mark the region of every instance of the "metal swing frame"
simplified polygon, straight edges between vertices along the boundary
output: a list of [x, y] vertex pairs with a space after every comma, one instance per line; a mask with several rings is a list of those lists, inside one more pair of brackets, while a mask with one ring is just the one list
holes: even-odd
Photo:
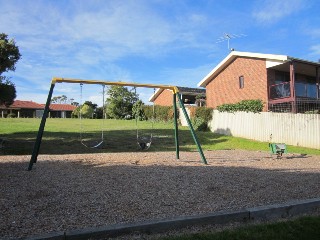
[[37, 161], [37, 160], [45, 126], [47, 117], [49, 112], [49, 108], [54, 88], [56, 83], [72, 83], [95, 84], [105, 85], [128, 86], [137, 87], [154, 88], [167, 89], [172, 91], [173, 95], [174, 121], [174, 131], [175, 141], [176, 155], [176, 159], [179, 159], [179, 145], [177, 111], [177, 98], [181, 109], [186, 119], [192, 136], [201, 158], [201, 160], [204, 164], [208, 164], [202, 150], [202, 148], [197, 137], [181, 98], [178, 87], [174, 86], [157, 84], [146, 84], [127, 82], [102, 81], [100, 80], [87, 80], [75, 79], [55, 77], [51, 80], [51, 84], [46, 103], [43, 115], [40, 124], [37, 136], [29, 164], [28, 168], [29, 172]]

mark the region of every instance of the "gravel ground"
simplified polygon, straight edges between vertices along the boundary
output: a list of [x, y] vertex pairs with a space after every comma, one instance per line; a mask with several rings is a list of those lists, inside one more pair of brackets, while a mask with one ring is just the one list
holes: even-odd
[[205, 153], [209, 165], [203, 165], [197, 152], [182, 152], [179, 160], [175, 160], [175, 152], [149, 152], [71, 155], [40, 155], [37, 163], [32, 171], [26, 171], [30, 156], [0, 156], [0, 239], [12, 239], [54, 232], [123, 223], [131, 223], [151, 220], [173, 218], [179, 216], [194, 215], [214, 212], [224, 210], [238, 210], [243, 208], [287, 202], [288, 201], [320, 197], [320, 156], [286, 154], [281, 160], [270, 156], [268, 152], [256, 152], [237, 150], [225, 150], [223, 151], [209, 151]]

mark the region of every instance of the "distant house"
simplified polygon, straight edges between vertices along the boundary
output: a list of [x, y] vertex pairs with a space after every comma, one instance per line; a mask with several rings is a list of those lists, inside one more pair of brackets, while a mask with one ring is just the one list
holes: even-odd
[[206, 87], [207, 99], [207, 106], [214, 108], [220, 105], [228, 103], [235, 103], [242, 100], [255, 99], [261, 99], [265, 104], [264, 111], [285, 112], [305, 112], [315, 110], [320, 110], [320, 63], [300, 59], [283, 55], [266, 54], [246, 52], [233, 51], [224, 59], [208, 74], [199, 82], [198, 87]]
[[[0, 109], [1, 115], [2, 118], [9, 117], [25, 118], [29, 118], [42, 117], [44, 110], [44, 104], [40, 104], [32, 101], [28, 101], [16, 100], [11, 105], [7, 107], [3, 105], [0, 105]], [[49, 108], [49, 117], [58, 118], [70, 118], [72, 111], [77, 107], [69, 104], [51, 104]]]
[[3, 106], [5, 105], [0, 105], [1, 116], [2, 118], [10, 116], [12, 117], [23, 118], [31, 118], [38, 117], [42, 116], [44, 107], [42, 106], [44, 105], [31, 101], [27, 101], [15, 100], [9, 107]]
[[[205, 98], [206, 91], [205, 89], [197, 88], [178, 87], [181, 98], [183, 100], [184, 104], [188, 104], [191, 105], [196, 103], [196, 97], [202, 94]], [[173, 102], [173, 95], [171, 90], [163, 89], [157, 89], [157, 90], [149, 99], [150, 102], [154, 102], [155, 105], [166, 106], [172, 106]]]
[[68, 104], [55, 104], [51, 103], [49, 107], [49, 117], [56, 118], [71, 118], [71, 115], [73, 111], [76, 107], [76, 106]]

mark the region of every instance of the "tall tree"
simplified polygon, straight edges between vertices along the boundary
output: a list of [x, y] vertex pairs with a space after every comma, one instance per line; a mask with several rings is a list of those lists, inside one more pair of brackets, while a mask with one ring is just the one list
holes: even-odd
[[90, 101], [86, 101], [85, 100], [84, 105], [88, 105], [89, 106], [94, 110], [96, 109], [98, 105], [94, 103], [93, 103]]
[[133, 105], [138, 99], [138, 93], [137, 95], [135, 91], [129, 91], [128, 88], [121, 86], [110, 86], [107, 91], [107, 93], [108, 97], [106, 101], [107, 105], [106, 110], [107, 116], [110, 118], [120, 119], [131, 118], [133, 117], [132, 110]]
[[3, 75], [3, 73], [9, 71], [15, 71], [15, 65], [20, 58], [21, 56], [18, 46], [17, 47], [13, 38], [9, 40], [7, 35], [4, 33], [0, 33], [0, 104], [4, 104], [8, 106], [8, 105], [12, 104], [16, 96], [16, 92], [15, 85], [9, 80], [11, 79]]

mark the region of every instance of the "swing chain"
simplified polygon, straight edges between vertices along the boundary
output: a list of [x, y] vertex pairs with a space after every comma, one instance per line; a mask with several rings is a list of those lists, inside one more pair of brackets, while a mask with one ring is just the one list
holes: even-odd
[[102, 100], [103, 98], [103, 106], [102, 104], [103, 109], [103, 113], [102, 126], [101, 125], [102, 130], [101, 137], [101, 141], [95, 145], [94, 146], [90, 146], [85, 143], [83, 139], [83, 129], [82, 118], [82, 114], [81, 107], [82, 109], [83, 91], [83, 83], [80, 83], [80, 107], [79, 111], [80, 127], [80, 140], [82, 145], [89, 148], [96, 148], [100, 146], [104, 141], [104, 110], [105, 106], [104, 99], [105, 91], [105, 87], [104, 83], [102, 86], [103, 86], [102, 94], [103, 94]]

